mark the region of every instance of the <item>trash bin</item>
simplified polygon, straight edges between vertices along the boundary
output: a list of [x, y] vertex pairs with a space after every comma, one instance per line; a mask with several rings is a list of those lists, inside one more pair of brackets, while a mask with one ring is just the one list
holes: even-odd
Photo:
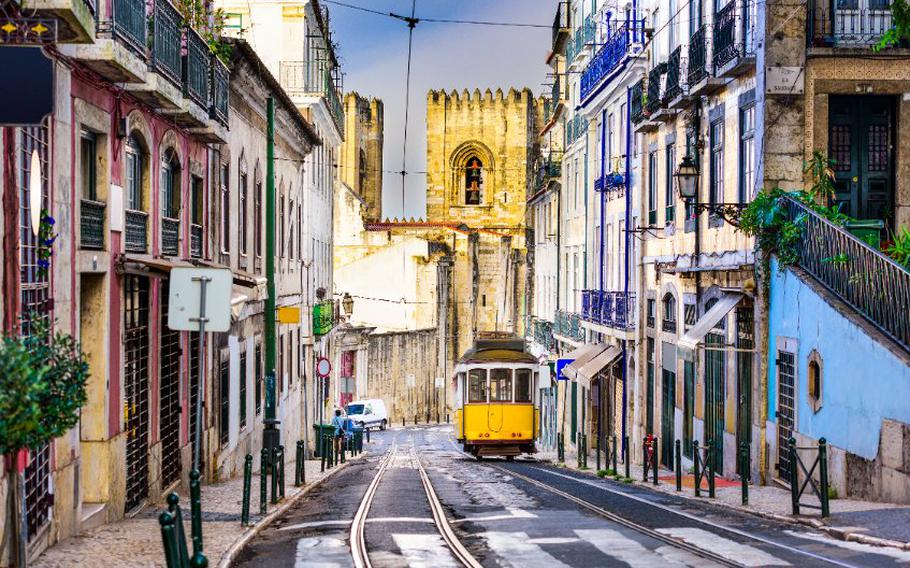
[[881, 238], [885, 225], [883, 220], [858, 220], [845, 223], [844, 228], [849, 232], [870, 246], [878, 250], [881, 248]]
[[316, 438], [315, 451], [315, 457], [320, 458], [322, 457], [321, 450], [322, 446], [321, 442], [323, 434], [331, 437], [334, 433], [334, 427], [329, 424], [314, 424], [313, 426]]
[[[359, 426], [353, 426], [348, 432], [347, 446], [348, 450], [362, 452], [364, 428]], [[356, 448], [354, 447], [356, 442]]]

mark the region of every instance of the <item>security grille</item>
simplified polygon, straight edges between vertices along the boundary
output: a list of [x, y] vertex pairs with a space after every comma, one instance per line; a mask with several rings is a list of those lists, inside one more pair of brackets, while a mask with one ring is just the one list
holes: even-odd
[[127, 434], [126, 463], [126, 499], [125, 510], [129, 512], [139, 506], [148, 497], [148, 444], [149, 422], [149, 370], [148, 366], [149, 350], [148, 325], [149, 315], [149, 284], [147, 278], [129, 275], [124, 278], [124, 324], [125, 342], [124, 385], [125, 389], [124, 406], [124, 417]]
[[[29, 184], [32, 152], [37, 151], [41, 172], [41, 209], [49, 209], [48, 146], [48, 130], [44, 125], [19, 129], [19, 191], [20, 211], [19, 242], [21, 321], [20, 332], [24, 337], [33, 333], [35, 324], [42, 320], [46, 323], [50, 322], [52, 305], [48, 274], [48, 270], [42, 270], [39, 264], [37, 228], [33, 226], [31, 219], [30, 195]], [[54, 500], [50, 490], [50, 444], [44, 444], [30, 452], [30, 461], [25, 470], [26, 515], [28, 539], [33, 538], [49, 519], [49, 508]]]
[[160, 399], [159, 434], [162, 445], [161, 470], [162, 486], [167, 487], [178, 480], [181, 468], [179, 439], [181, 406], [180, 405], [180, 333], [168, 328], [169, 288], [169, 280], [164, 280], [161, 287], [162, 291], [160, 305], [161, 336], [159, 361], [160, 367]]
[[790, 480], [791, 466], [788, 450], [788, 443], [792, 435], [795, 415], [794, 411], [795, 383], [795, 354], [779, 350], [777, 363], [778, 371], [778, 409], [777, 413], [778, 451], [778, 468], [780, 477], [785, 480]]
[[247, 375], [246, 371], [247, 363], [247, 357], [246, 350], [240, 354], [239, 363], [239, 407], [240, 413], [239, 426], [241, 430], [246, 427], [247, 419], [247, 406], [246, 402], [247, 396]]
[[229, 358], [226, 354], [221, 357], [219, 378], [220, 376], [220, 409], [219, 432], [219, 437], [221, 445], [227, 444], [229, 437], [229, 423], [230, 409], [229, 386]]
[[262, 345], [257, 343], [255, 349], [255, 371], [254, 375], [255, 379], [255, 411], [258, 416], [261, 412], [262, 408], [263, 376], [263, 364]]

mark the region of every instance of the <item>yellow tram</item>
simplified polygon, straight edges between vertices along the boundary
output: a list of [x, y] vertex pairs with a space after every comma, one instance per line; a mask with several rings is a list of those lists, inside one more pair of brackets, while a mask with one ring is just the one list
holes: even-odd
[[538, 359], [525, 351], [524, 341], [517, 338], [477, 339], [472, 348], [461, 357], [455, 367], [456, 392], [455, 399], [455, 433], [464, 450], [479, 459], [488, 456], [503, 456], [510, 460], [522, 453], [534, 453], [539, 417], [538, 406], [535, 399], [540, 375]]

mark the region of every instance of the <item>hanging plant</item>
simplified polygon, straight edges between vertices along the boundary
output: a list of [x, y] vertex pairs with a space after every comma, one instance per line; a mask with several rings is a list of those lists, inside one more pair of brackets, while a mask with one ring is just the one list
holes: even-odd
[[907, 0], [892, 0], [890, 5], [891, 19], [891, 28], [885, 31], [880, 38], [878, 43], [872, 46], [872, 50], [877, 53], [887, 48], [894, 47], [906, 47], [910, 39], [910, 2]]
[[52, 248], [57, 236], [54, 232], [55, 219], [45, 210], [41, 211], [40, 220], [37, 238], [37, 276], [44, 279], [48, 274], [50, 267], [51, 258], [53, 253]]

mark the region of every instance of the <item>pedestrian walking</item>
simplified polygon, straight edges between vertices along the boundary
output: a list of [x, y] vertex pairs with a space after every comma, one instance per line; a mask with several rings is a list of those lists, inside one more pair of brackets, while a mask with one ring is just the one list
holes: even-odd
[[335, 455], [338, 455], [343, 448], [345, 437], [345, 419], [343, 419], [341, 415], [342, 413], [340, 409], [335, 409], [335, 415], [332, 421], [332, 425], [334, 429], [333, 438]]

